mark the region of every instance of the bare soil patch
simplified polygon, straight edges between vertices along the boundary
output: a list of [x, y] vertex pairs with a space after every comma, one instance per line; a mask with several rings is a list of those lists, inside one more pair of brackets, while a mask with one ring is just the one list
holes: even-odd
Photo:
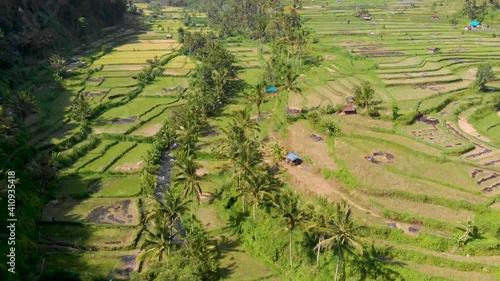
[[117, 167], [116, 166], [114, 170], [116, 171], [123, 172], [133, 172], [137, 171], [141, 169], [144, 163], [144, 161], [142, 160], [138, 162], [134, 164], [135, 163], [128, 163]]
[[146, 137], [150, 137], [155, 135], [159, 132], [162, 127], [162, 124], [152, 124], [141, 128], [138, 130], [133, 132], [132, 135], [141, 135]]
[[199, 168], [201, 169], [197, 169], [196, 172], [195, 172], [198, 177], [201, 177], [209, 173], [208, 169], [206, 168]]
[[476, 129], [470, 124], [469, 124], [465, 118], [461, 118], [458, 120], [458, 124], [461, 130], [465, 132], [465, 133], [478, 139], [485, 142], [491, 142], [491, 140], [489, 138], [485, 137], [478, 133]]
[[302, 157], [306, 156], [311, 159], [312, 165], [321, 168], [325, 167], [333, 170], [337, 170], [337, 165], [329, 155], [330, 148], [325, 141], [317, 141], [316, 139], [312, 139], [311, 136], [322, 137], [310, 130], [307, 122], [298, 122], [289, 127], [287, 140], [283, 143], [285, 147]]
[[202, 192], [199, 196], [200, 201], [202, 202], [209, 201], [215, 197], [216, 196], [212, 193], [208, 192]]
[[111, 119], [111, 123], [114, 124], [129, 124], [134, 122], [139, 118], [136, 116], [130, 116], [132, 117], [124, 118], [115, 118]]
[[137, 212], [137, 208], [134, 203], [133, 205], [131, 200], [123, 200], [112, 206], [104, 206], [98, 207], [91, 211], [91, 213], [87, 216], [87, 220], [91, 222], [97, 223], [108, 224], [132, 224], [134, 220], [134, 215], [132, 215], [129, 209], [135, 209]]

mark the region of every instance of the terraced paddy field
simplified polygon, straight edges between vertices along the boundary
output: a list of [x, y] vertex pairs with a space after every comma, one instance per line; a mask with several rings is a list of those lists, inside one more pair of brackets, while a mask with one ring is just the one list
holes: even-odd
[[[462, 32], [467, 20], [461, 19], [456, 27], [445, 17], [462, 3], [447, 1], [430, 12], [433, 1], [365, 1], [308, 2], [300, 12], [306, 26], [312, 29], [320, 42], [309, 45], [311, 53], [324, 59], [317, 64], [302, 66], [297, 84], [301, 92], [287, 92], [281, 87], [262, 104], [263, 120], [258, 122], [263, 146], [276, 142], [301, 156], [305, 162], [295, 168], [280, 163], [278, 176], [305, 201], [321, 196], [334, 203], [344, 199], [350, 203], [356, 222], [366, 226], [365, 236], [378, 247], [390, 246], [395, 261], [403, 266], [390, 266], [409, 280], [497, 280], [500, 276], [498, 238], [500, 170], [499, 127], [493, 126], [500, 120], [495, 110], [471, 120], [478, 109], [488, 105], [494, 93], [478, 93], [470, 90], [479, 64], [500, 59], [500, 39], [493, 36], [500, 26], [500, 22], [489, 20], [490, 30]], [[78, 70], [64, 82], [72, 96], [80, 91], [89, 97], [93, 108], [104, 108], [89, 126], [97, 140], [92, 146], [89, 138], [71, 147], [65, 147], [61, 154], [67, 158], [56, 193], [44, 210], [40, 223], [41, 243], [44, 247], [45, 267], [59, 267], [78, 272], [92, 272], [108, 278], [128, 279], [130, 271], [139, 271], [138, 250], [143, 240], [140, 223], [146, 210], [142, 203], [145, 199], [141, 185], [141, 172], [152, 141], [175, 107], [183, 103], [181, 95], [189, 86], [189, 75], [199, 62], [190, 57], [176, 53], [180, 46], [176, 39], [166, 39], [167, 34], [177, 35], [177, 28], [183, 26], [181, 9], [169, 8], [141, 34], [131, 36], [129, 42], [113, 46], [112, 52], [99, 57], [90, 67]], [[252, 249], [230, 231], [216, 204], [203, 202], [196, 212], [197, 217], [219, 247], [221, 267], [225, 280], [289, 280], [279, 274], [287, 265], [277, 265], [254, 253], [263, 249]], [[257, 108], [238, 96], [217, 118], [209, 119], [210, 131], [199, 138], [201, 168], [197, 171], [207, 180], [200, 183], [204, 192], [217, 194], [228, 181], [228, 175], [221, 172], [229, 161], [214, 157], [232, 112], [247, 107], [255, 117]], [[353, 88], [368, 80], [375, 89], [374, 105], [381, 117], [371, 118], [360, 108], [357, 115], [320, 114], [320, 120], [334, 122], [342, 132], [333, 139], [306, 120], [286, 117], [285, 108], [324, 109], [327, 105], [342, 108], [353, 94]], [[251, 86], [263, 81], [263, 68], [271, 47], [252, 40], [229, 38], [226, 46], [235, 55], [239, 78]], [[60, 143], [76, 132], [63, 121], [70, 103], [54, 94], [51, 98], [65, 110], [53, 110], [44, 128], [50, 128], [33, 141], [39, 143]], [[156, 57], [173, 56], [163, 64], [163, 74], [142, 89], [135, 77]], [[471, 219], [477, 227], [481, 236], [459, 247], [455, 239], [464, 233], [457, 228]], [[368, 9], [374, 18], [367, 22], [353, 16], [356, 6]], [[393, 105], [397, 105], [400, 110], [393, 121]], [[417, 117], [407, 123], [404, 118], [414, 113]], [[428, 53], [431, 47], [440, 47], [439, 53]], [[331, 269], [330, 279], [334, 273], [333, 265], [320, 264]], [[487, 84], [495, 91], [498, 81]], [[280, 233], [265, 239], [281, 239]], [[306, 258], [298, 250], [295, 258]], [[88, 69], [98, 70], [87, 77]], [[431, 20], [433, 14], [439, 15], [440, 19]], [[88, 146], [84, 153], [76, 152]]]

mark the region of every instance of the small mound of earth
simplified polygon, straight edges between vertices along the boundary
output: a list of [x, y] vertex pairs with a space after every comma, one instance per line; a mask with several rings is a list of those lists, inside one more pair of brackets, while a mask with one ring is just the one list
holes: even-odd
[[285, 111], [288, 115], [299, 115], [301, 113], [301, 109], [296, 109], [287, 107], [286, 106]]
[[381, 151], [378, 151], [373, 153], [371, 154], [373, 155], [367, 156], [364, 158], [371, 163], [383, 165], [381, 164], [387, 164], [392, 163], [392, 162], [394, 159], [394, 155], [390, 153]]
[[417, 120], [426, 124], [431, 125], [438, 125], [440, 123], [439, 119], [433, 117], [429, 117], [424, 115], [421, 115]]
[[138, 118], [137, 116], [130, 116], [132, 117], [124, 118], [115, 118], [111, 119], [111, 123], [114, 124], [127, 124], [135, 122]]
[[166, 88], [162, 88], [163, 91], [168, 92], [172, 92], [181, 91], [185, 90], [185, 88], [178, 86], [176, 87]]
[[444, 87], [436, 85], [437, 84], [424, 84], [419, 87], [423, 89], [428, 89], [434, 91], [439, 91], [444, 89]]
[[118, 166], [114, 169], [115, 171], [128, 172], [133, 172], [138, 170], [143, 166], [144, 162], [143, 160], [140, 161], [134, 164], [133, 163], [129, 163], [119, 166]]
[[397, 223], [394, 222], [390, 222], [386, 224], [387, 226], [393, 228], [397, 228]]
[[315, 134], [311, 134], [310, 136], [313, 140], [318, 141], [322, 141], [323, 139], [323, 138]]
[[87, 82], [96, 82], [96, 83], [104, 81], [104, 78], [100, 77], [96, 77], [98, 78], [89, 78], [88, 77]]
[[419, 232], [420, 230], [420, 226], [416, 225], [412, 225], [408, 227], [408, 231], [412, 232], [413, 233]]

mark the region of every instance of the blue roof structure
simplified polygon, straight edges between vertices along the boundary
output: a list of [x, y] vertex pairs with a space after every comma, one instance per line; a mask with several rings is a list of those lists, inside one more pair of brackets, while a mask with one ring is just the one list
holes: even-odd
[[479, 26], [481, 23], [477, 21], [471, 21], [469, 24], [470, 26], [475, 27]]
[[270, 92], [276, 92], [277, 90], [277, 88], [273, 86], [269, 86], [268, 88], [267, 86], [267, 91]]
[[292, 161], [295, 161], [300, 159], [300, 157], [294, 153], [288, 153], [286, 157], [288, 159]]

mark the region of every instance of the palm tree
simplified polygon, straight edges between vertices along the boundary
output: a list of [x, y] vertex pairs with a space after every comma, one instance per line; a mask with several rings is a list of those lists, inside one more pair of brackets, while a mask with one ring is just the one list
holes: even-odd
[[12, 98], [10, 102], [10, 106], [13, 112], [19, 117], [20, 117], [23, 123], [24, 124], [26, 117], [38, 111], [38, 107], [36, 106], [35, 99], [31, 94], [24, 91], [22, 91]]
[[279, 182], [274, 178], [270, 176], [265, 172], [255, 172], [251, 173], [245, 177], [245, 184], [238, 189], [239, 193], [239, 196], [246, 197], [249, 199], [248, 203], [252, 204], [252, 209], [253, 219], [256, 220], [256, 210], [259, 204], [265, 202], [270, 201], [278, 191], [277, 188], [279, 186]]
[[359, 85], [358, 85], [354, 87], [354, 95], [355, 93], [354, 99], [355, 103], [359, 106], [365, 107], [365, 111], [369, 106], [372, 102], [374, 97], [375, 91], [373, 87], [371, 86], [369, 82], [365, 81], [363, 81], [360, 87]]
[[328, 249], [337, 249], [338, 257], [336, 267], [335, 280], [338, 280], [340, 274], [340, 280], [345, 280], [345, 273], [344, 254], [345, 252], [352, 253], [353, 248], [361, 252], [363, 251], [363, 247], [361, 239], [358, 234], [361, 227], [355, 225], [351, 218], [351, 210], [347, 202], [344, 200], [336, 204], [335, 212], [332, 217], [328, 219], [327, 227], [318, 230], [325, 233], [327, 238], [319, 243], [318, 243], [317, 247], [322, 247]]
[[195, 201], [198, 202], [202, 191], [199, 183], [201, 179], [197, 176], [196, 171], [200, 166], [193, 160], [192, 155], [180, 154], [176, 162], [177, 172], [175, 176], [174, 184], [180, 186], [184, 187], [183, 198], [185, 199], [189, 196], [191, 196], [191, 217], [193, 218], [194, 214], [193, 209]]
[[261, 114], [260, 107], [263, 102], [264, 104], [267, 95], [267, 91], [265, 85], [261, 83], [255, 85], [252, 91], [248, 92], [246, 96], [246, 98], [249, 102], [253, 103], [257, 106], [258, 116], [258, 120], [260, 120]]
[[[146, 221], [152, 221], [157, 220], [164, 221], [166, 220], [167, 224], [168, 232], [171, 239], [173, 239], [175, 230], [175, 224], [185, 212], [188, 208], [187, 203], [188, 205], [189, 201], [184, 200], [178, 193], [175, 187], [170, 187], [165, 193], [162, 201], [158, 200], [154, 201], [153, 211], [147, 214]], [[170, 246], [167, 250], [169, 255], [170, 251]]]
[[325, 238], [326, 233], [325, 230], [328, 226], [328, 218], [329, 216], [327, 212], [329, 208], [324, 208], [325, 204], [328, 204], [325, 199], [324, 201], [319, 201], [324, 204], [319, 205], [309, 206], [311, 207], [308, 211], [308, 219], [305, 224], [305, 230], [310, 233], [315, 235], [318, 239], [318, 242], [315, 248], [317, 250], [316, 261], [316, 266], [319, 267], [320, 253], [322, 249], [321, 243]]
[[355, 269], [360, 275], [360, 280], [366, 280], [370, 277], [370, 280], [385, 280], [390, 281], [397, 280], [401, 280], [401, 275], [397, 271], [393, 270], [386, 266], [387, 264], [398, 265], [402, 263], [394, 262], [390, 252], [391, 248], [384, 248], [378, 249], [372, 244], [370, 248], [366, 249], [363, 253], [355, 258], [353, 265]]
[[58, 163], [59, 153], [53, 153], [50, 155], [47, 153], [39, 153], [29, 162], [27, 166], [27, 170], [29, 171], [32, 176], [41, 187], [41, 192], [44, 193], [46, 188], [52, 179], [56, 177], [58, 173], [58, 169], [59, 161]]
[[151, 229], [146, 227], [146, 241], [142, 244], [141, 249], [146, 251], [141, 255], [143, 257], [151, 255], [151, 261], [160, 261], [164, 258], [169, 254], [169, 250], [172, 242], [172, 236], [168, 230], [168, 221], [164, 218], [157, 219], [151, 220]]
[[73, 119], [81, 124], [83, 124], [89, 117], [91, 113], [91, 106], [90, 104], [83, 93], [79, 93], [73, 100], [72, 103], [70, 110], [72, 119]]
[[279, 165], [279, 162], [283, 159], [285, 150], [280, 144], [276, 143], [275, 143], [272, 148], [273, 152], [273, 160], [276, 167], [280, 166]]
[[293, 231], [298, 225], [304, 221], [305, 217], [305, 213], [301, 210], [300, 205], [297, 194], [290, 191], [287, 191], [278, 195], [274, 204], [278, 211], [280, 212], [286, 226], [286, 230], [288, 231], [289, 235], [289, 251], [290, 265], [293, 269], [293, 257], [292, 253], [293, 243]]
[[246, 134], [254, 133], [254, 134], [260, 131], [259, 125], [258, 125], [256, 121], [251, 119], [251, 116], [249, 111], [245, 110], [239, 110], [241, 111], [236, 111], [233, 116], [233, 119], [229, 122], [229, 126], [238, 127], [242, 129]]
[[300, 75], [294, 71], [290, 65], [288, 65], [283, 74], [282, 80], [283, 80], [284, 85], [284, 89], [291, 92], [298, 93], [302, 92], [302, 90], [298, 87], [297, 86]]

